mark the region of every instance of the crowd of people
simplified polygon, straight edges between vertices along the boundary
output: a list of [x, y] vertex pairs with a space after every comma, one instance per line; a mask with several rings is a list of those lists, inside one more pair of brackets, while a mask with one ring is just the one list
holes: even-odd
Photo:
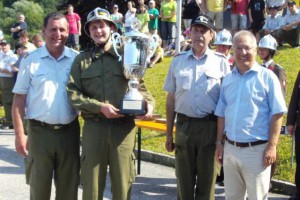
[[[296, 137], [296, 195], [291, 199], [300, 200], [300, 176], [299, 135], [300, 126], [298, 110], [300, 99], [299, 89], [300, 73], [298, 74], [288, 110], [284, 99], [286, 92], [286, 76], [284, 68], [273, 60], [278, 46], [288, 42], [292, 47], [298, 47], [300, 16], [294, 1], [234, 0], [230, 1], [190, 0], [185, 4], [183, 12], [184, 31], [180, 37], [181, 53], [174, 56], [177, 6], [174, 0], [159, 1], [159, 10], [156, 5], [158, 1], [150, 0], [145, 4], [144, 0], [139, 0], [137, 5], [132, 1], [127, 1], [128, 11], [123, 15], [118, 11], [119, 6], [115, 4], [111, 13], [101, 7], [90, 11], [85, 24], [81, 26], [81, 17], [75, 12], [72, 5], [68, 5], [66, 15], [56, 12], [48, 14], [44, 19], [42, 31], [30, 37], [24, 15], [18, 15], [18, 21], [10, 30], [12, 34], [13, 42], [9, 43], [0, 31], [0, 80], [1, 102], [4, 108], [5, 117], [1, 119], [2, 129], [14, 129], [16, 137], [16, 151], [26, 159], [26, 181], [30, 186], [31, 199], [50, 199], [52, 177], [56, 186], [56, 199], [73, 200], [77, 199], [78, 183], [83, 185], [83, 200], [102, 199], [108, 167], [110, 176], [113, 199], [120, 200], [130, 199], [132, 184], [135, 178], [134, 161], [135, 128], [134, 119], [151, 120], [155, 105], [155, 101], [142, 79], [139, 88], [146, 102], [146, 114], [138, 116], [120, 114], [119, 105], [128, 89], [128, 81], [123, 72], [123, 67], [112, 45], [111, 34], [116, 31], [122, 34], [132, 31], [136, 19], [140, 21], [139, 31], [157, 39], [158, 45], [148, 62], [148, 67], [153, 68], [157, 62], [163, 61], [165, 55], [174, 55], [163, 87], [167, 94], [166, 104], [167, 126], [165, 147], [167, 151], [175, 151], [175, 166], [177, 181], [177, 199], [214, 199], [215, 185], [216, 180], [225, 185], [226, 199], [244, 199], [247, 193], [250, 200], [258, 200], [267, 199], [271, 178], [274, 172], [278, 155], [277, 148], [283, 115], [288, 113], [287, 124], [287, 131]], [[79, 41], [82, 31], [93, 41], [93, 46], [79, 53], [80, 47]], [[79, 112], [84, 121], [82, 132], [82, 152], [80, 156], [80, 128], [78, 120]], [[226, 14], [231, 13], [231, 28], [224, 29]], [[256, 60], [257, 54], [262, 61], [260, 65]], [[172, 133], [176, 125], [176, 135]], [[269, 14], [265, 20], [265, 13]]]

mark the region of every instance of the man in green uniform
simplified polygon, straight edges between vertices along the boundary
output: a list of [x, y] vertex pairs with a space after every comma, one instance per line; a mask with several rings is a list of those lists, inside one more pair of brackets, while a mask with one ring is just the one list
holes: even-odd
[[[111, 43], [111, 31], [116, 29], [116, 24], [111, 20], [110, 15], [105, 9], [97, 8], [88, 14], [87, 21], [84, 26], [84, 30], [93, 41], [94, 45], [92, 48], [78, 55], [75, 59], [71, 70], [69, 82], [67, 85], [68, 95], [73, 106], [80, 111], [84, 120], [82, 144], [82, 166], [81, 171], [83, 190], [83, 200], [94, 200], [103, 199], [107, 169], [108, 164], [111, 181], [112, 200], [123, 200], [130, 199], [130, 194], [135, 175], [134, 156], [133, 152], [135, 140], [135, 133], [133, 129], [135, 126], [133, 116], [125, 116], [119, 113], [119, 106], [128, 88], [128, 82], [123, 73], [122, 62], [118, 61], [118, 58]], [[152, 96], [146, 89], [143, 80], [139, 89], [147, 102], [147, 113], [140, 118], [151, 118], [154, 106], [154, 101]]]
[[[71, 49], [64, 46], [68, 36], [68, 22], [63, 14], [56, 12], [45, 16], [43, 27], [43, 34], [45, 37], [45, 45], [26, 55], [22, 60], [16, 83], [13, 90], [14, 96], [12, 112], [16, 138], [16, 149], [18, 153], [26, 158], [26, 180], [30, 187], [30, 199], [39, 200], [50, 200], [52, 181], [54, 179], [56, 190], [56, 200], [77, 200], [77, 195], [79, 180], [79, 138], [80, 130], [76, 110], [71, 107], [68, 100], [66, 86], [73, 60], [78, 53]], [[24, 132], [22, 119], [26, 116], [28, 124], [28, 139]]]

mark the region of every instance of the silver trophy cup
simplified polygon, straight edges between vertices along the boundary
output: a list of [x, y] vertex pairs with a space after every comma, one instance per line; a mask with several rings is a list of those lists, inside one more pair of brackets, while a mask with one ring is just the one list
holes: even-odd
[[[147, 67], [147, 62], [150, 58], [152, 54], [155, 50], [157, 45], [155, 39], [147, 35], [137, 31], [138, 25], [135, 25], [139, 22], [135, 22], [132, 26], [135, 30], [129, 32], [124, 34], [124, 36], [120, 36], [120, 34], [116, 32], [112, 34], [112, 42], [114, 49], [116, 53], [119, 57], [120, 61], [123, 60], [124, 74], [126, 78], [130, 79], [128, 83], [129, 91], [125, 95], [121, 103], [120, 108], [120, 113], [125, 114], [142, 115], [146, 113], [146, 102], [141, 94], [138, 90], [140, 80], [144, 75], [145, 71]], [[122, 56], [118, 53], [118, 48], [122, 49]]]

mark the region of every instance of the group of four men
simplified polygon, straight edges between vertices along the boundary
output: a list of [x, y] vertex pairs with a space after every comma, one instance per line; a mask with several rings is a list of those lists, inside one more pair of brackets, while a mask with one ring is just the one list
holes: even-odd
[[[111, 178], [113, 200], [130, 199], [131, 186], [134, 179], [134, 156], [133, 151], [135, 138], [134, 127], [134, 117], [120, 114], [118, 106], [128, 88], [126, 79], [123, 73], [122, 65], [112, 47], [111, 40], [111, 31], [116, 29], [116, 24], [112, 21], [108, 12], [100, 8], [96, 8], [88, 14], [84, 30], [94, 43], [92, 48], [80, 54], [64, 46], [68, 35], [68, 24], [65, 16], [59, 13], [51, 13], [44, 18], [43, 33], [45, 37], [45, 45], [23, 58], [17, 81], [13, 90], [15, 94], [12, 111], [16, 137], [16, 151], [26, 158], [26, 176], [32, 199], [50, 199], [52, 177], [56, 186], [56, 199], [77, 199], [77, 191], [79, 180], [79, 126], [76, 109], [84, 119], [81, 162], [81, 182], [83, 186], [83, 200], [102, 199], [104, 190], [108, 164]], [[167, 133], [166, 150], [171, 151], [176, 149], [176, 172], [178, 184], [178, 199], [214, 199], [214, 182], [217, 171], [215, 163], [221, 161], [224, 153], [226, 199], [243, 199], [247, 190], [250, 199], [266, 199], [269, 185], [270, 166], [275, 160], [277, 142], [283, 113], [286, 111], [283, 95], [278, 91], [279, 81], [272, 72], [261, 67], [255, 62], [256, 50], [256, 39], [250, 32], [241, 31], [233, 38], [233, 49], [235, 53], [236, 68], [231, 73], [228, 61], [225, 57], [210, 50], [208, 46], [214, 35], [213, 31], [214, 27], [210, 18], [202, 14], [192, 21], [191, 31], [192, 49], [175, 57], [172, 62], [164, 87], [167, 92]], [[142, 81], [139, 88], [147, 102], [147, 113], [137, 118], [151, 119], [154, 107], [154, 100]], [[174, 144], [172, 132], [176, 115], [176, 139]], [[28, 122], [26, 137], [23, 125], [24, 116]], [[218, 122], [214, 114], [219, 116]]]

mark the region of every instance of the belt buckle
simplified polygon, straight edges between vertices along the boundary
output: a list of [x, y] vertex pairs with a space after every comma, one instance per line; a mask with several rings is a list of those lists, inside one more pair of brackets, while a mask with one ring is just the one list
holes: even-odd
[[236, 141], [233, 141], [233, 145], [236, 147], [239, 147], [236, 145]]
[[54, 125], [53, 128], [54, 130], [58, 130], [62, 128], [62, 125]]

